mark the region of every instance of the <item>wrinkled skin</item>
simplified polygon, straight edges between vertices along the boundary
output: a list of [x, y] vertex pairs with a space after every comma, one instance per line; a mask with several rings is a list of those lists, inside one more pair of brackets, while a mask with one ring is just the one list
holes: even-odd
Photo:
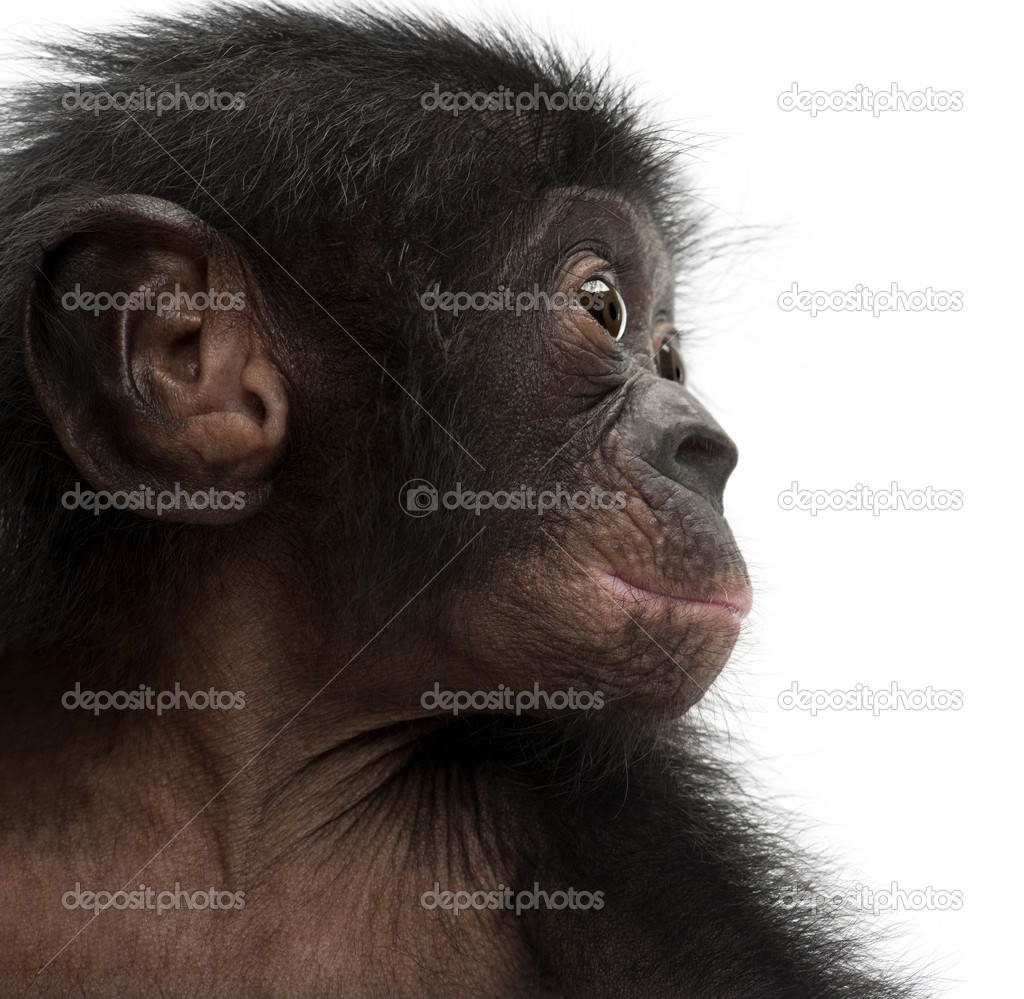
[[[65, 663], [42, 655], [27, 668], [48, 678], [46, 690], [17, 691], [23, 706], [7, 736], [19, 749], [5, 766], [6, 815], [18, 805], [5, 875], [26, 903], [7, 930], [9, 970], [44, 996], [80, 980], [87, 994], [114, 995], [173, 981], [176, 994], [227, 994], [254, 987], [278, 994], [406, 995], [517, 994], [540, 985], [515, 921], [473, 912], [453, 932], [450, 914], [415, 905], [428, 886], [518, 884], [521, 859], [545, 848], [513, 781], [488, 762], [432, 764], [420, 741], [452, 716], [419, 703], [429, 689], [600, 690], [608, 702], [593, 724], [654, 726], [679, 715], [699, 699], [727, 660], [750, 600], [745, 573], [722, 515], [722, 489], [736, 459], [734, 446], [683, 386], [660, 376], [653, 355], [672, 336], [673, 270], [668, 253], [642, 208], [596, 193], [542, 210], [529, 253], [550, 267], [550, 291], [572, 292], [597, 275], [619, 289], [630, 313], [620, 342], [582, 308], [544, 313], [538, 326], [490, 319], [488, 363], [463, 373], [479, 422], [466, 447], [535, 483], [625, 493], [625, 509], [438, 513], [481, 535], [473, 579], [441, 579], [434, 602], [408, 606], [403, 622], [347, 664], [364, 639], [343, 613], [313, 630], [303, 586], [287, 570], [304, 555], [286, 526], [346, 512], [297, 510], [289, 493], [288, 420], [312, 374], [267, 336], [257, 312], [83, 320], [100, 396], [123, 421], [111, 427], [70, 394], [38, 347], [36, 314], [26, 321], [26, 350], [37, 395], [80, 473], [94, 489], [126, 488], [140, 474], [245, 490], [262, 505], [258, 515], [230, 525], [219, 577], [181, 600], [187, 616], [149, 625], [150, 676], [180, 681], [182, 688], [245, 690], [244, 712], [178, 712], [162, 718], [62, 711], [56, 693]], [[101, 235], [69, 235], [49, 253], [56, 295], [77, 282], [131, 290], [141, 284], [244, 288], [251, 303], [263, 298], [239, 260], [182, 210], [131, 201], [100, 207]], [[140, 920], [135, 912], [106, 911], [35, 977], [84, 923], [82, 912], [54, 912], [55, 886], [118, 887], [138, 870], [137, 883], [245, 890], [245, 909], [226, 913], [168, 913]], [[110, 689], [135, 648], [94, 664], [94, 689]], [[342, 407], [354, 386], [340, 378], [312, 405], [327, 413]], [[503, 430], [525, 413], [538, 417], [502, 454]], [[68, 803], [63, 819], [40, 830], [38, 818], [52, 800]], [[395, 611], [387, 604], [370, 622], [380, 630]], [[345, 537], [340, 523], [325, 526], [325, 538]], [[622, 274], [602, 255], [610, 246]], [[146, 403], [124, 396], [128, 384]]]
[[[0, 874], [10, 899], [0, 914], [0, 997], [530, 997], [726, 999], [922, 999], [924, 992], [891, 972], [875, 972], [846, 920], [780, 902], [808, 884], [810, 866], [773, 827], [687, 714], [727, 663], [751, 600], [747, 574], [723, 514], [723, 493], [737, 450], [686, 387], [676, 333], [677, 288], [701, 256], [699, 213], [662, 133], [594, 75], [515, 38], [392, 15], [204, 5], [190, 14], [49, 46], [58, 79], [101, 80], [108, 91], [221, 89], [242, 99], [231, 112], [85, 113], [64, 103], [65, 85], [28, 87], [15, 103], [0, 158], [0, 823]], [[420, 99], [435, 87], [453, 91], [595, 91], [601, 99], [587, 111], [445, 115]], [[579, 508], [406, 510], [413, 479], [439, 490], [591, 494], [614, 502]], [[493, 292], [500, 288], [608, 296], [583, 308], [448, 312], [427, 307], [425, 292]], [[85, 311], [65, 305], [69, 294], [139, 290], [228, 293], [241, 307]], [[69, 691], [227, 693], [231, 706], [93, 710], [68, 705]], [[67, 901], [80, 891], [224, 892], [233, 908], [81, 908]], [[67, 508], [75, 490], [193, 495], [213, 490], [232, 501], [106, 512]], [[592, 906], [451, 908], [434, 893], [531, 890], [588, 892]], [[534, 692], [587, 694], [587, 701], [520, 704]], [[438, 692], [466, 692], [458, 717]]]

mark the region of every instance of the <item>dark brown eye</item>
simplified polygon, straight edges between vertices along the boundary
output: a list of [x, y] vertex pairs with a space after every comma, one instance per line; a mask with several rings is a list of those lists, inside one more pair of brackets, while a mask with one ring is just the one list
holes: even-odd
[[675, 344], [678, 334], [672, 334], [671, 338], [663, 343], [656, 356], [660, 376], [682, 384], [685, 380], [685, 370], [681, 356]]
[[626, 329], [627, 315], [625, 304], [617, 289], [601, 279], [591, 279], [582, 284], [578, 298], [579, 305], [586, 311], [601, 325], [605, 328], [614, 341], [620, 341]]

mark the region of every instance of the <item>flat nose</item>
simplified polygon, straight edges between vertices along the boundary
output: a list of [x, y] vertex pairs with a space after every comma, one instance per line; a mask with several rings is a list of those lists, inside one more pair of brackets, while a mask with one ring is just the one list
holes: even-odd
[[718, 513], [723, 513], [724, 486], [738, 461], [738, 449], [732, 440], [697, 400], [679, 384], [660, 379], [638, 396], [624, 414], [619, 429], [625, 443], [664, 476], [704, 498]]

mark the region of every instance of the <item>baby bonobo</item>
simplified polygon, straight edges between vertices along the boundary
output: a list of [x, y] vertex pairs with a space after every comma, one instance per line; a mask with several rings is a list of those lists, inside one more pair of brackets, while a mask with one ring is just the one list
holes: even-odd
[[691, 999], [904, 999], [925, 992], [873, 967], [845, 922], [783, 901], [812, 876], [684, 718], [727, 663], [751, 600], [748, 576], [723, 513], [723, 489], [737, 459], [735, 445], [689, 391], [684, 373], [674, 285], [701, 257], [701, 223], [674, 150], [623, 96], [542, 46], [408, 17], [205, 5], [192, 14], [49, 47], [61, 83], [31, 85], [8, 101], [1, 165], [0, 531], [3, 732], [0, 978], [3, 996], [148, 997], [685, 997]]

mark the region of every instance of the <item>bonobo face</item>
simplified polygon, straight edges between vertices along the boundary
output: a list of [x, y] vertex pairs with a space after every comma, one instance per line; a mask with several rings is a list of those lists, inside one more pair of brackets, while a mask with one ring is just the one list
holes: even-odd
[[486, 583], [466, 594], [453, 625], [466, 655], [471, 648], [476, 674], [521, 689], [525, 675], [547, 689], [602, 690], [608, 711], [646, 718], [677, 716], [699, 700], [727, 661], [752, 600], [745, 567], [723, 513], [723, 489], [738, 457], [735, 445], [687, 389], [673, 313], [673, 262], [647, 213], [608, 195], [560, 193], [557, 206], [547, 209], [528, 253], [545, 264], [536, 274], [540, 289], [576, 298], [577, 306], [540, 311], [533, 321], [508, 322], [492, 352], [511, 361], [491, 366], [485, 406], [488, 426], [501, 432], [473, 444], [480, 452], [496, 456], [511, 491], [526, 482], [547, 493], [548, 511], [493, 510], [480, 520], [496, 553]]

